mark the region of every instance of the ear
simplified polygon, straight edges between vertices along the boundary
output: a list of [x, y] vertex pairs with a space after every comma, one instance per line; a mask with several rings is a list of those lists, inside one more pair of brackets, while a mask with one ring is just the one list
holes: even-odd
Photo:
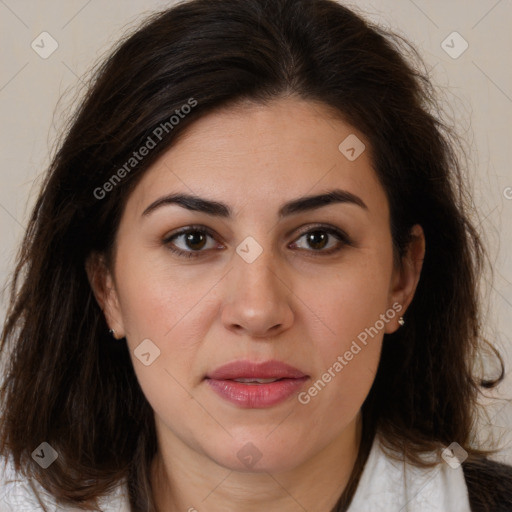
[[420, 278], [425, 252], [425, 239], [423, 230], [420, 225], [414, 225], [411, 229], [411, 239], [406, 251], [398, 267], [394, 269], [393, 274], [390, 292], [389, 307], [400, 313], [394, 319], [386, 324], [385, 333], [394, 333], [399, 327], [398, 321], [399, 317], [404, 315], [413, 298]]
[[105, 315], [105, 319], [110, 328], [115, 330], [115, 338], [120, 339], [125, 336], [124, 325], [122, 319], [121, 310], [113, 276], [106, 263], [104, 255], [96, 252], [94, 252], [86, 258], [85, 267], [89, 282], [97, 302]]

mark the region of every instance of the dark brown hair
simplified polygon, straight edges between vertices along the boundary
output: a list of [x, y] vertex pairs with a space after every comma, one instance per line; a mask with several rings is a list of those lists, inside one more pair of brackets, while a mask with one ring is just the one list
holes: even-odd
[[[395, 255], [399, 262], [408, 244], [410, 228], [415, 224], [423, 226], [427, 249], [420, 281], [404, 327], [385, 337], [377, 376], [363, 407], [363, 440], [351, 481], [334, 510], [344, 510], [353, 493], [375, 430], [380, 429], [389, 448], [403, 449], [413, 462], [422, 465], [421, 454], [456, 441], [473, 456], [482, 453], [473, 446], [472, 430], [480, 380], [472, 371], [480, 342], [478, 279], [485, 260], [483, 246], [466, 213], [469, 200], [449, 129], [436, 117], [437, 108], [428, 74], [407, 61], [405, 55], [417, 60], [414, 50], [400, 38], [367, 23], [350, 10], [330, 0], [192, 0], [151, 16], [137, 31], [121, 42], [97, 71], [52, 162], [31, 217], [12, 280], [10, 305], [2, 336], [2, 349], [10, 348], [1, 396], [4, 412], [0, 427], [1, 453], [12, 456], [16, 468], [35, 478], [60, 501], [93, 510], [95, 498], [110, 491], [122, 477], [128, 480], [132, 511], [153, 511], [149, 469], [157, 447], [153, 413], [138, 384], [125, 343], [112, 341], [103, 313], [94, 298], [83, 264], [93, 252], [109, 255], [126, 200], [146, 170], [198, 117], [245, 99], [261, 104], [286, 95], [323, 103], [368, 137], [373, 165], [388, 198]], [[96, 194], [159, 127], [193, 98], [194, 108], [163, 135], [157, 146], [101, 198]], [[29, 455], [44, 440], [56, 449], [60, 457], [44, 472]]]

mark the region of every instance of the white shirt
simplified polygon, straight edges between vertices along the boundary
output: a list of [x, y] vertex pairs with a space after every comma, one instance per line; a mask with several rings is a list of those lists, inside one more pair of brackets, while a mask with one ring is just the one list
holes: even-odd
[[[382, 450], [379, 437], [376, 436], [348, 512], [471, 512], [462, 466], [452, 467], [442, 460], [434, 468], [420, 468], [391, 459]], [[29, 482], [15, 473], [12, 463], [8, 463], [4, 472], [5, 459], [0, 458], [0, 469], [2, 473], [0, 479], [0, 512], [40, 512], [44, 511]], [[113, 493], [99, 502], [100, 509], [104, 512], [130, 512], [126, 483], [117, 486]], [[78, 512], [79, 508], [57, 506], [53, 498], [33, 480], [31, 482], [48, 512]]]
[[[57, 505], [55, 499], [51, 496], [33, 479], [29, 480], [15, 472], [11, 459], [5, 466], [5, 458], [0, 457], [0, 512], [44, 512], [40, 502], [44, 504], [47, 512], [83, 512], [83, 509], [67, 506]], [[130, 512], [130, 509], [126, 486], [124, 483], [118, 485], [110, 495], [102, 499], [98, 500], [99, 508], [104, 512]], [[33, 489], [34, 487], [38, 495], [37, 497]]]
[[437, 458], [433, 453], [424, 457], [429, 460], [438, 460], [437, 465], [431, 468], [421, 468], [392, 459], [383, 452], [378, 434], [374, 440], [370, 453], [348, 512], [471, 512], [467, 488], [462, 467], [453, 460], [451, 466], [441, 458]]

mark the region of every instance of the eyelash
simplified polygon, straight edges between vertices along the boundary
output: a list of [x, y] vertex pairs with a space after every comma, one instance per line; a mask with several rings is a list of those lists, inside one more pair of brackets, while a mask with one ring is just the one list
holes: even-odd
[[[354, 246], [353, 242], [347, 234], [339, 229], [328, 226], [320, 225], [310, 226], [308, 230], [301, 232], [297, 240], [310, 233], [318, 231], [323, 231], [337, 238], [342, 243], [337, 247], [326, 250], [314, 250], [300, 249], [301, 251], [312, 252], [312, 257], [323, 256], [328, 256], [338, 252], [345, 246]], [[210, 229], [203, 226], [196, 226], [192, 225], [170, 235], [163, 240], [164, 245], [172, 252], [181, 257], [190, 258], [195, 258], [200, 256], [202, 252], [207, 252], [202, 250], [196, 251], [186, 251], [176, 248], [171, 242], [176, 238], [182, 235], [193, 233], [201, 233], [206, 234], [213, 238], [214, 236]]]

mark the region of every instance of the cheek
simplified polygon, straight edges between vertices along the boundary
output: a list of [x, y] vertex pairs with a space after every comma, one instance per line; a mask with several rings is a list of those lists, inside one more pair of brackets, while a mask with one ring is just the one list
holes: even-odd
[[320, 321], [325, 335], [330, 338], [337, 349], [340, 349], [366, 329], [374, 326], [382, 314], [386, 313], [388, 306], [391, 271], [390, 258], [381, 258], [363, 254], [355, 256], [352, 260], [345, 265], [337, 268], [335, 272], [326, 272], [302, 281], [298, 280], [298, 295], [306, 298], [307, 305]]
[[330, 321], [334, 334], [324, 337], [315, 338], [312, 358], [315, 362], [316, 373], [312, 375], [309, 384], [298, 397], [299, 404], [303, 404], [310, 415], [320, 418], [328, 418], [331, 425], [345, 425], [352, 420], [360, 409], [373, 383], [379, 363], [383, 336], [383, 332], [378, 323], [382, 309], [366, 304], [360, 307], [352, 301], [340, 301], [336, 310], [338, 314], [333, 311]]
[[186, 347], [189, 339], [194, 339], [194, 332], [197, 334], [205, 323], [196, 318], [197, 310], [208, 303], [208, 293], [216, 284], [218, 277], [214, 272], [206, 272], [199, 266], [184, 269], [170, 259], [161, 256], [151, 259], [151, 254], [135, 247], [131, 250], [125, 248], [125, 257], [117, 263], [119, 298], [122, 316], [129, 342], [133, 345], [148, 337], [152, 337], [161, 344], [171, 344]]
[[316, 279], [316, 292], [308, 294], [307, 304], [320, 320], [314, 323], [314, 332], [310, 332], [310, 339], [314, 340], [313, 357], [319, 372], [312, 378], [311, 387], [305, 390], [302, 402], [316, 409], [329, 408], [324, 412], [330, 416], [355, 414], [362, 404], [373, 382], [379, 362], [384, 329], [387, 323], [393, 320], [396, 312], [389, 308], [388, 299], [390, 276], [389, 261], [378, 258], [359, 258], [358, 262], [337, 271], [335, 278]]
[[207, 325], [201, 310], [202, 301], [199, 305], [198, 300], [205, 295], [212, 285], [207, 278], [184, 282], [184, 273], [178, 271], [177, 267], [164, 268], [146, 257], [140, 257], [136, 250], [124, 249], [123, 258], [118, 259], [117, 271], [120, 308], [130, 354], [137, 377], [145, 395], [155, 409], [161, 408], [160, 400], [172, 397], [172, 401], [189, 400], [189, 394], [183, 390], [192, 388], [193, 364], [200, 345], [199, 341], [205, 338], [204, 330]]

